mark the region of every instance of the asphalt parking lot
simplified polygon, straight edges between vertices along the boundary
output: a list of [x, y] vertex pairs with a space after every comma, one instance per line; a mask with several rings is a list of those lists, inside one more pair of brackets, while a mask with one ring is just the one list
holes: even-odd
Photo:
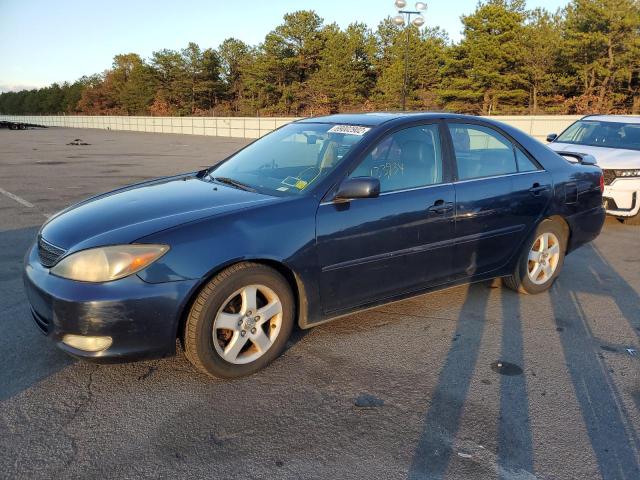
[[[97, 365], [76, 361], [57, 351], [32, 323], [21, 281], [22, 256], [47, 216], [84, 197], [143, 179], [198, 169], [210, 165], [245, 144], [245, 140], [176, 135], [54, 128], [24, 131], [0, 130], [0, 478], [375, 478], [635, 479], [640, 478], [640, 229], [609, 220], [597, 241], [568, 256], [562, 276], [549, 293], [525, 297], [487, 283], [457, 288], [382, 307], [293, 335], [286, 353], [264, 372], [236, 381], [213, 380], [195, 372], [183, 356], [123, 365]], [[67, 145], [78, 138], [89, 145]]]

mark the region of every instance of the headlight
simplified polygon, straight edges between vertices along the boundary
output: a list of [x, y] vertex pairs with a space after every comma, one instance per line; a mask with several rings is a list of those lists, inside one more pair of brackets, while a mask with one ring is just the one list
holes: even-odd
[[165, 254], [170, 248], [166, 245], [131, 244], [127, 245], [101, 247], [77, 252], [61, 260], [57, 265], [52, 268], [51, 273], [61, 277], [73, 280], [89, 282], [106, 282], [122, 278], [133, 274], [145, 268]]
[[640, 169], [626, 169], [624, 170], [615, 170], [615, 176], [624, 178], [625, 177], [640, 177]]

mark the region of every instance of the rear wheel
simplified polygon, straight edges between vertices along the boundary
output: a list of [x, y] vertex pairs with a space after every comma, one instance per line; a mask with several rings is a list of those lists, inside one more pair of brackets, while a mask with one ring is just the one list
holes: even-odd
[[513, 274], [503, 280], [509, 288], [522, 293], [533, 294], [544, 292], [550, 288], [562, 269], [566, 248], [567, 237], [561, 225], [551, 220], [545, 220], [540, 224], [531, 238], [526, 242], [517, 265]]
[[276, 270], [261, 264], [244, 262], [228, 268], [216, 276], [200, 292], [193, 305], [185, 325], [184, 342], [186, 356], [199, 370], [212, 376], [231, 378], [249, 375], [265, 367], [281, 353], [291, 332], [294, 321], [294, 299], [288, 283]]

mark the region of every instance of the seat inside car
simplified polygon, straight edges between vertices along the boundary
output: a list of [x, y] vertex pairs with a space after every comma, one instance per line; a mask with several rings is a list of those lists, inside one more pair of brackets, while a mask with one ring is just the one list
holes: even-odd
[[423, 185], [437, 183], [438, 179], [438, 172], [436, 160], [435, 149], [432, 141], [425, 135], [424, 141], [414, 140], [408, 140], [400, 145], [400, 161], [403, 166], [403, 173], [414, 178], [416, 183]]
[[454, 145], [459, 175], [460, 180], [476, 178], [488, 177], [506, 173], [511, 173], [516, 171], [515, 157], [512, 149], [495, 141], [494, 148], [486, 148], [485, 144], [478, 144], [478, 142], [485, 142], [486, 138], [482, 137], [474, 138], [475, 145], [469, 135], [468, 130], [455, 127], [452, 131], [452, 138]]
[[635, 148], [640, 148], [640, 125], [627, 125], [624, 129], [624, 134], [625, 146]]
[[390, 191], [433, 183], [439, 174], [436, 165], [436, 158], [433, 144], [425, 134], [424, 140], [417, 140], [414, 135], [410, 136], [396, 135], [392, 141], [384, 142], [378, 148], [374, 149], [354, 171], [351, 177], [371, 176], [380, 179], [382, 191]]

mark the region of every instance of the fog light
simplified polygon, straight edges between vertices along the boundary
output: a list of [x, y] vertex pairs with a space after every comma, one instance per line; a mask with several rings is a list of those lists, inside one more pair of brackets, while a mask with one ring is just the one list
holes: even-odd
[[63, 336], [62, 342], [67, 345], [77, 349], [89, 352], [98, 352], [107, 349], [112, 343], [112, 338], [108, 336], [86, 336], [67, 334]]

